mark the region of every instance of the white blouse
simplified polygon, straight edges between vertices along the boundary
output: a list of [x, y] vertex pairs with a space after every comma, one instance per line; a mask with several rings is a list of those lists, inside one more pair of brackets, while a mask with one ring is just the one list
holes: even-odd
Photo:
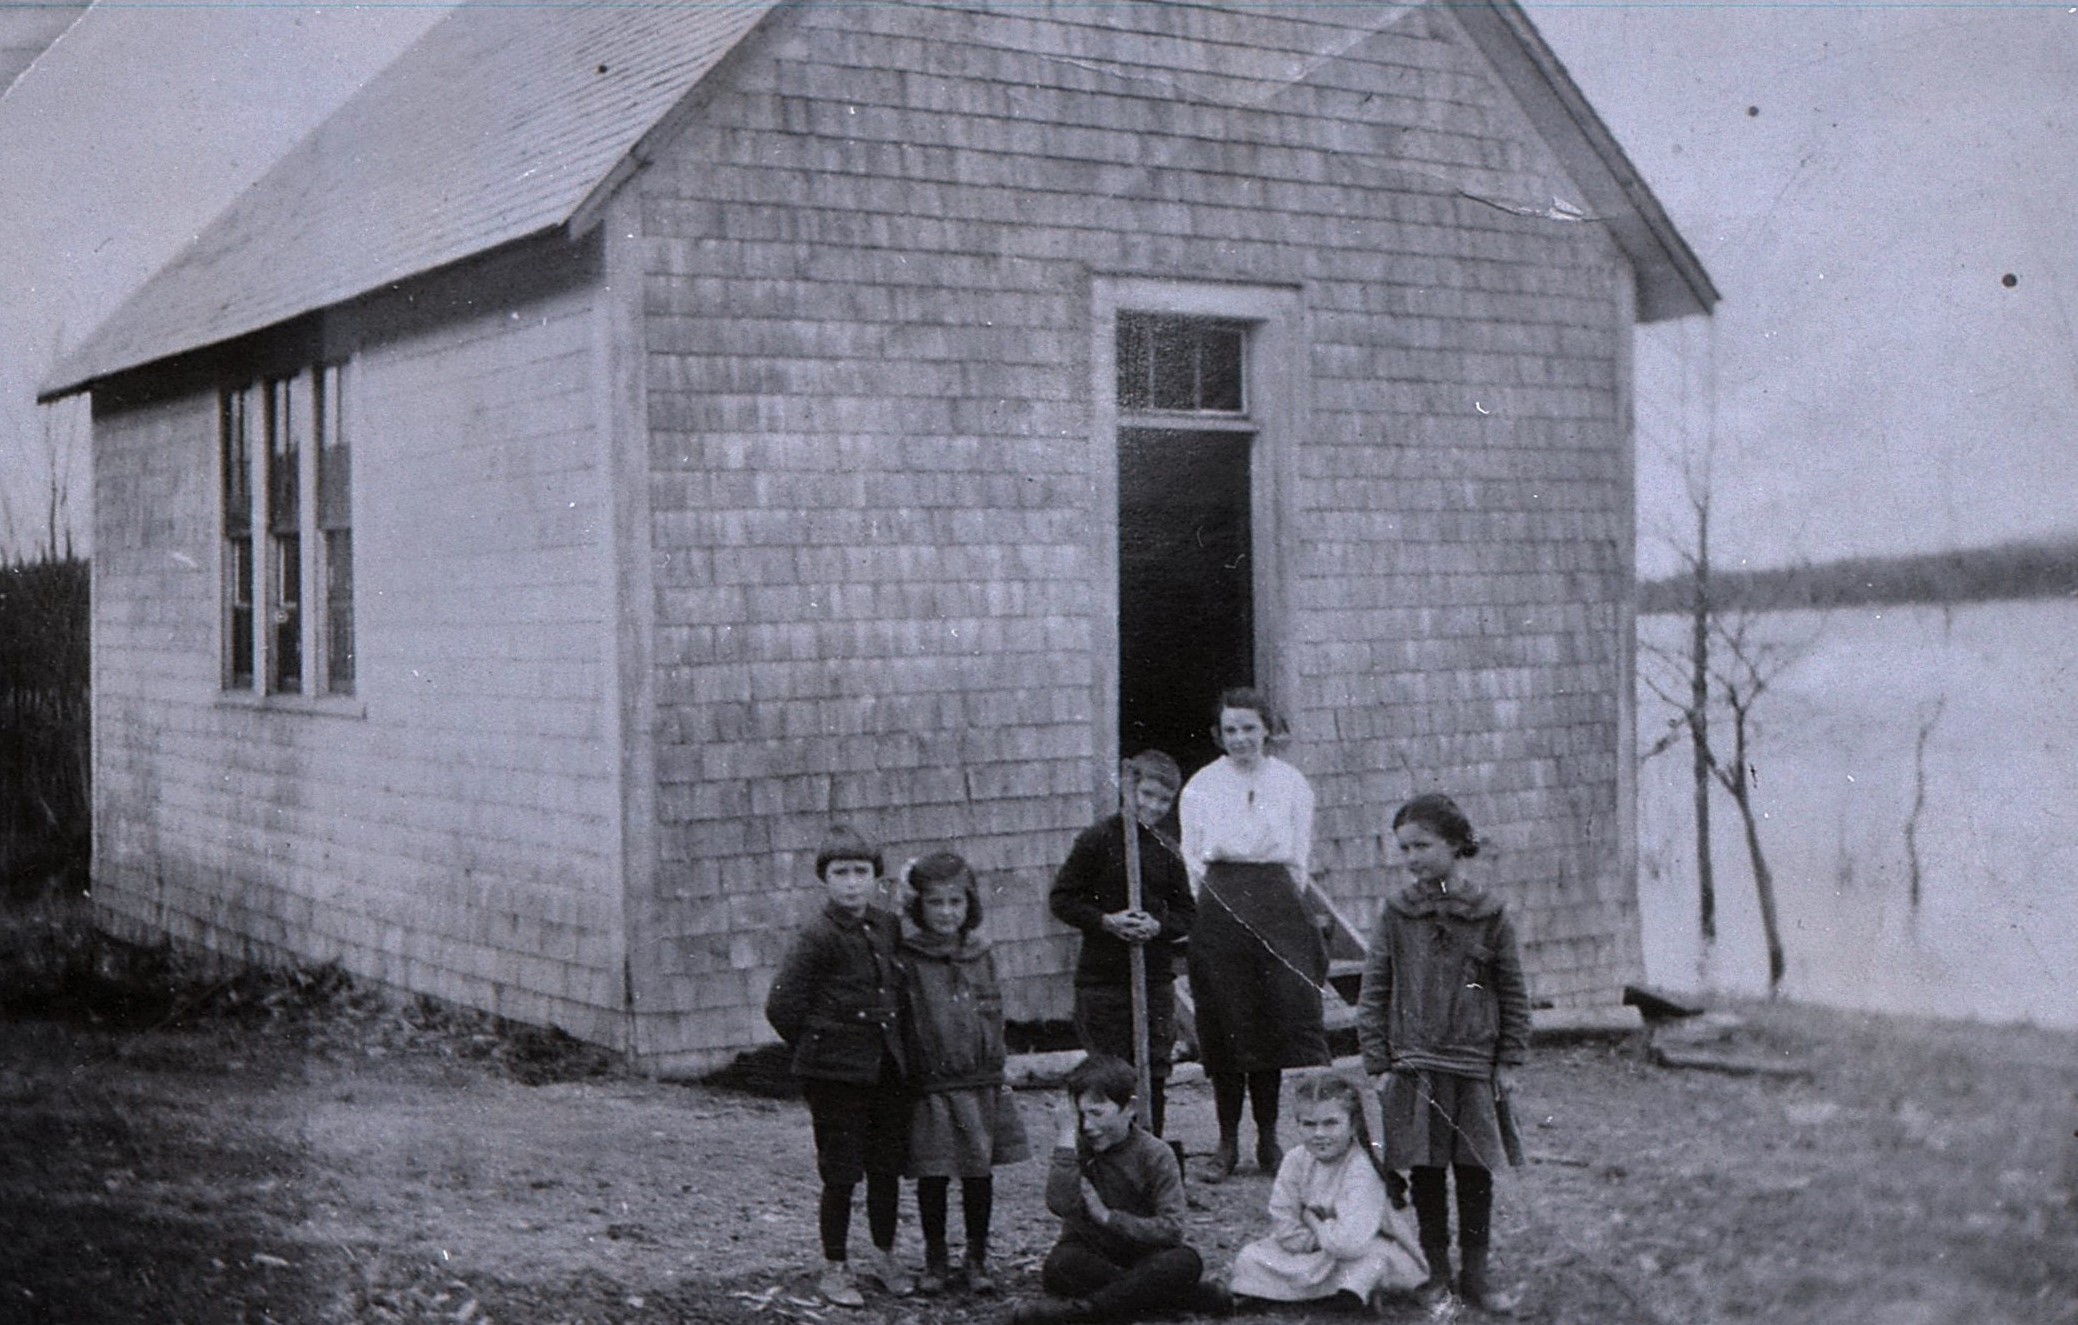
[[1284, 761], [1266, 755], [1253, 773], [1244, 773], [1225, 756], [1195, 773], [1181, 792], [1182, 850], [1193, 890], [1200, 888], [1208, 863], [1224, 861], [1285, 864], [1300, 887], [1307, 879], [1315, 798], [1304, 775]]

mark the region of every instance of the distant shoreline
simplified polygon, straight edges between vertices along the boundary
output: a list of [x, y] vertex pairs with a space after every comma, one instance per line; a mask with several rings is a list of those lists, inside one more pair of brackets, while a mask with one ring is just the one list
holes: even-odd
[[[1889, 557], [1867, 557], [1756, 571], [1713, 571], [1709, 593], [1716, 610], [1781, 611], [1872, 605], [1941, 605], [2043, 598], [2078, 598], [2078, 537], [2060, 540], [2014, 542], [1942, 553]], [[1640, 582], [1637, 608], [1642, 615], [1687, 614], [1692, 603], [1693, 579], [1685, 574]]]

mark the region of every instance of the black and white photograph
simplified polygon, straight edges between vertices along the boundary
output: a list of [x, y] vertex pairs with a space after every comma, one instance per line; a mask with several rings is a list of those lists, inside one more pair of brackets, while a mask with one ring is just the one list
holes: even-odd
[[0, 0], [0, 1325], [1108, 1325], [1139, 1321], [1786, 1325], [2078, 1325], [2078, 7], [1990, 0], [367, 0]]

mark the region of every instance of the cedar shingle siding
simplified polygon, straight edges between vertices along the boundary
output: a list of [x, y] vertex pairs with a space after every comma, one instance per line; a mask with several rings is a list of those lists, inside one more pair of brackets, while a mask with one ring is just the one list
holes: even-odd
[[[113, 924], [232, 950], [334, 957], [379, 979], [634, 1048], [658, 1070], [692, 1069], [764, 1038], [763, 992], [791, 929], [819, 902], [812, 851], [833, 817], [907, 852], [950, 839], [983, 870], [1013, 1018], [1065, 1016], [1072, 938], [1045, 915], [1044, 890], [1115, 756], [1115, 412], [1102, 398], [1109, 311], [1159, 282], [1272, 310], [1249, 375], [1266, 422], [1258, 461], [1259, 673], [1289, 712], [1292, 758], [1319, 792], [1315, 872], [1360, 923], [1400, 876], [1383, 843], [1392, 804], [1429, 786], [1457, 793], [1495, 846], [1492, 872], [1517, 901], [1536, 998], [1607, 1001], [1638, 966], [1628, 784], [1631, 525], [1628, 347], [1641, 261], [1601, 225], [1532, 214], [1584, 195], [1451, 11], [1346, 5], [1287, 12], [1157, 3], [963, 8], [893, 4], [788, 6], [767, 17], [636, 150], [644, 166], [588, 203], [600, 224], [540, 236], [158, 370], [85, 357], [96, 395], [96, 897]], [[228, 701], [219, 691], [214, 383], [299, 336], [348, 357], [355, 510], [357, 692], [346, 713]]]
[[[1070, 941], [1042, 905], [1049, 874], [1092, 813], [1091, 767], [1101, 748], [1092, 698], [1096, 510], [1091, 487], [1090, 271], [1302, 287], [1312, 408], [1298, 443], [1289, 611], [1291, 753], [1320, 793], [1316, 864], [1347, 911], [1368, 917], [1394, 872], [1379, 843], [1392, 802], [1425, 785], [1459, 792], [1499, 846], [1498, 871], [1519, 902], [1539, 998], [1609, 999], [1639, 960], [1618, 787], [1631, 514], [1620, 364], [1630, 329], [1619, 255], [1598, 228], [1522, 218], [1462, 195], [1535, 203], [1573, 192], [1449, 20], [1413, 10], [1374, 35], [1252, 11], [1136, 5], [961, 13], [880, 5], [807, 10], [772, 39], [640, 180], [653, 467], [663, 899], [652, 997], [675, 1023], [658, 1041], [700, 1050], [754, 1036], [756, 1002], [793, 919], [817, 901], [804, 887], [819, 826], [834, 811], [899, 844], [950, 837], [984, 867], [1013, 1016], [1064, 1015]], [[1323, 8], [1308, 15], [1360, 24], [1374, 11]]]

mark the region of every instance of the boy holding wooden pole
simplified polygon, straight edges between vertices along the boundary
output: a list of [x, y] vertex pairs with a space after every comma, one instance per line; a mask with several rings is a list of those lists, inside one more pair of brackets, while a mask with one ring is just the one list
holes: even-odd
[[1195, 920], [1195, 904], [1174, 835], [1164, 830], [1182, 781], [1177, 763], [1165, 753], [1150, 749], [1125, 762], [1121, 775], [1121, 811], [1081, 832], [1057, 875], [1049, 898], [1052, 914], [1084, 935], [1075, 975], [1074, 1021], [1084, 1051], [1121, 1058], [1137, 1066], [1147, 1129], [1159, 1137], [1164, 1124], [1164, 1090], [1175, 1039], [1174, 977], [1179, 944]]

